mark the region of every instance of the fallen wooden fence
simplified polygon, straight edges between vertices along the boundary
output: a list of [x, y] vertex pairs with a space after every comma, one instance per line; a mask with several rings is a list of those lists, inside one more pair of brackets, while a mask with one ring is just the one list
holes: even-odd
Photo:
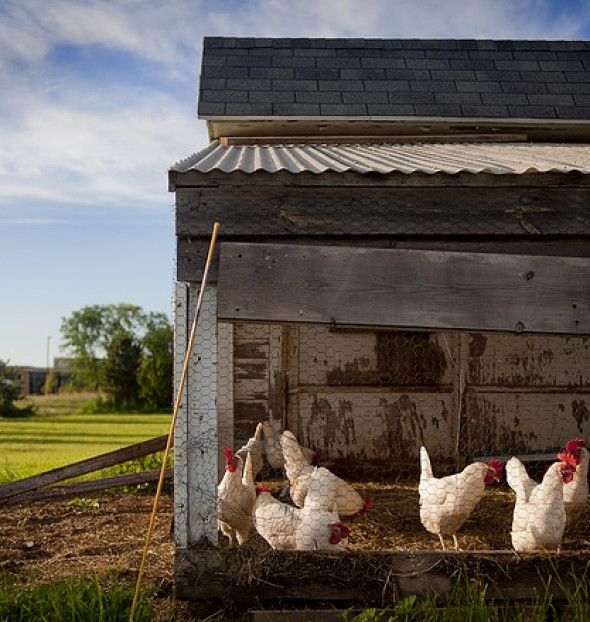
[[[25, 502], [72, 494], [79, 494], [91, 491], [157, 481], [159, 476], [159, 470], [131, 474], [54, 486], [58, 482], [73, 478], [108, 467], [164, 450], [167, 440], [167, 434], [90, 458], [19, 480], [5, 484], [0, 486], [0, 507]], [[172, 475], [172, 469], [166, 469], [166, 479], [170, 479]]]

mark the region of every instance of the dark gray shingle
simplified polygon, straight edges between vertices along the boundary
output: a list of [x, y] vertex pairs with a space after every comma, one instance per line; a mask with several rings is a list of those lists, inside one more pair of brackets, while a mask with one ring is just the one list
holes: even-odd
[[367, 116], [489, 117], [529, 119], [590, 119], [590, 41], [407, 39], [341, 39], [208, 37], [204, 39], [198, 112], [202, 117], [225, 116], [263, 117], [280, 116]]

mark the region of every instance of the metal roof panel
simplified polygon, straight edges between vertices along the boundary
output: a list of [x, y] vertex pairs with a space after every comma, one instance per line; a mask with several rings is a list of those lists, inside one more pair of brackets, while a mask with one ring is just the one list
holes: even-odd
[[392, 173], [422, 173], [429, 174], [486, 173], [499, 175], [533, 173], [562, 173], [577, 172], [590, 175], [590, 144], [544, 143], [464, 143], [360, 144], [296, 144], [229, 146], [221, 146], [218, 141], [213, 141], [208, 147], [173, 165], [170, 170], [181, 173], [192, 171], [207, 173], [212, 171], [254, 173], [258, 171], [273, 173], [284, 171], [294, 174], [307, 173], [319, 174], [328, 171], [340, 173], [351, 172], [362, 174], [373, 173], [387, 174]]

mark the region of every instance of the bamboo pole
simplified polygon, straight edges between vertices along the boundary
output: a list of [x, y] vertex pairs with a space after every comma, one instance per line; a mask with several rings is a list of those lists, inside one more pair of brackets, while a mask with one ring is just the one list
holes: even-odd
[[188, 345], [186, 350], [182, 372], [176, 398], [167, 441], [163, 456], [162, 465], [158, 482], [147, 534], [130, 613], [130, 622], [134, 622], [136, 609], [149, 546], [153, 532], [158, 503], [165, 478], [166, 466], [172, 443], [174, 431], [188, 370], [191, 355], [194, 345], [198, 321], [208, 274], [212, 259], [219, 227], [219, 223], [215, 221], [214, 225], [205, 266], [196, 305], [195, 315], [193, 321]]

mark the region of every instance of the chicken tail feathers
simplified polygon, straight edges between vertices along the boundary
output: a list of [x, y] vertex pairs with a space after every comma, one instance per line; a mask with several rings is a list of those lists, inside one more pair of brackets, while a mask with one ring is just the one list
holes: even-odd
[[421, 445], [420, 452], [420, 480], [431, 478], [433, 477], [433, 473], [431, 464], [429, 456], [427, 451], [425, 447]]
[[262, 441], [263, 431], [263, 426], [262, 422], [259, 422], [256, 427], [254, 438], [258, 441]]

